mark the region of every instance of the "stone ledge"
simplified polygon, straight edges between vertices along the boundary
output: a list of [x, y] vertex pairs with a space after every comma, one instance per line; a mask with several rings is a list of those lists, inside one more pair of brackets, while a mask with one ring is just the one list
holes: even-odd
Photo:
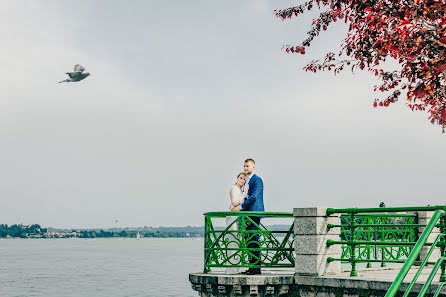
[[[306, 276], [296, 275], [295, 279], [295, 283], [298, 287], [317, 288], [338, 288], [375, 291], [383, 292], [383, 297], [393, 282], [393, 277], [390, 281], [371, 279], [366, 279], [358, 277], [329, 276]], [[418, 294], [423, 286], [424, 282], [417, 282], [410, 293]], [[433, 282], [427, 294], [434, 294], [438, 287], [438, 282]], [[405, 292], [410, 282], [405, 282], [401, 285], [400, 292]], [[446, 296], [446, 287], [441, 290], [440, 296]]]

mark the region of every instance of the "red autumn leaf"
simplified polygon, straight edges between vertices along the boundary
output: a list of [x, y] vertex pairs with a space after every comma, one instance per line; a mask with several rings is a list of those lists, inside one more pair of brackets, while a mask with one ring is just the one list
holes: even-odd
[[423, 84], [419, 84], [415, 89], [413, 92], [414, 95], [418, 98], [424, 98], [426, 96], [425, 85]]
[[443, 108], [440, 113], [440, 116], [443, 121], [446, 121], [446, 108]]

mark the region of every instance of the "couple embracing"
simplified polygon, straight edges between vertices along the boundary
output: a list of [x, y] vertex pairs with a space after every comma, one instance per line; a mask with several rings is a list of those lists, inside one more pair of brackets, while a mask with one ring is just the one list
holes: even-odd
[[[231, 188], [230, 193], [231, 204], [230, 209], [232, 211], [264, 211], [263, 194], [263, 182], [261, 178], [254, 173], [255, 169], [255, 161], [252, 159], [247, 159], [244, 163], [244, 172], [238, 174], [236, 184]], [[259, 241], [259, 235], [254, 233], [247, 233], [244, 238], [248, 243], [248, 248], [252, 249], [256, 249], [260, 248]], [[257, 226], [260, 225], [261, 217], [255, 216], [251, 216], [250, 218], [255, 224], [249, 221], [246, 223], [245, 230], [259, 230]], [[260, 258], [261, 254], [259, 250], [255, 251], [250, 251], [251, 255], [249, 258], [250, 265], [260, 265]], [[238, 230], [238, 224], [233, 222], [238, 219], [238, 216], [228, 216], [226, 219], [227, 226], [230, 226], [229, 230]], [[248, 270], [241, 273], [250, 275], [259, 274], [261, 273], [260, 268], [249, 268]], [[235, 274], [239, 273], [239, 268], [231, 268], [233, 267], [225, 269], [227, 274]], [[228, 250], [228, 258], [237, 251], [233, 250]]]

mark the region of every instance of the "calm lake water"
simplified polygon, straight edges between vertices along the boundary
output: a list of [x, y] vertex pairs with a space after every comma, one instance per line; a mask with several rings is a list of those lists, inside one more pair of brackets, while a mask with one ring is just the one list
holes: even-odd
[[163, 297], [167, 296], [198, 297], [197, 293], [191, 289], [188, 279], [188, 273], [202, 271], [202, 261], [203, 239], [166, 239], [144, 238], [140, 240], [115, 238], [113, 239], [8, 239], [0, 240], [0, 297], [31, 297], [35, 296], [54, 297], [66, 297], [70, 296], [83, 297], [142, 297], [150, 296]]

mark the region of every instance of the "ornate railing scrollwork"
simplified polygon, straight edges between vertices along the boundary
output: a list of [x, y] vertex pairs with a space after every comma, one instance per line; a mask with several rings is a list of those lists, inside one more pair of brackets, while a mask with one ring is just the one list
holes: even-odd
[[[294, 267], [294, 237], [293, 232], [294, 226], [292, 213], [258, 212], [243, 212], [214, 212], [205, 214], [204, 255], [204, 271], [207, 272], [213, 267], [276, 268]], [[278, 219], [286, 219], [286, 224], [277, 224]], [[276, 223], [272, 225], [267, 225], [268, 221]], [[217, 223], [223, 219], [223, 223]]]

